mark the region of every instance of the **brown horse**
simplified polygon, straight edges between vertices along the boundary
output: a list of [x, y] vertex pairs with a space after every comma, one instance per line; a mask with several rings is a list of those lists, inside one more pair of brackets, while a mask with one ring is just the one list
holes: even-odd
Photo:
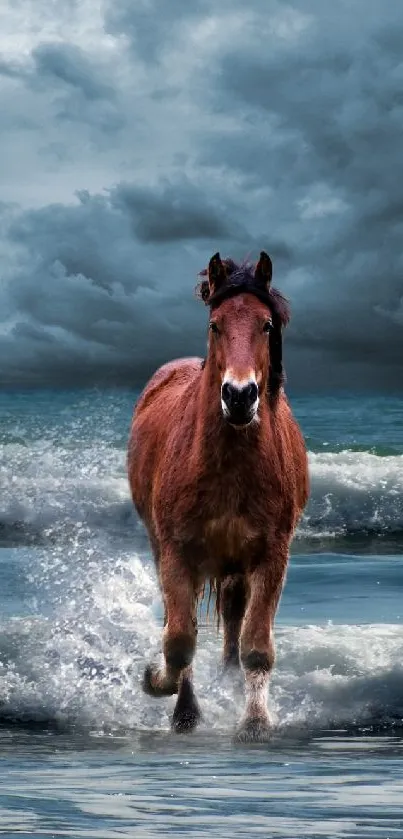
[[128, 471], [134, 505], [147, 528], [158, 571], [165, 609], [163, 644], [165, 666], [161, 669], [146, 667], [143, 688], [152, 696], [178, 695], [172, 722], [175, 731], [190, 731], [201, 717], [192, 682], [192, 660], [195, 652], [197, 631], [197, 603], [208, 580], [217, 594], [216, 606], [224, 625], [224, 667], [242, 667], [245, 675], [246, 709], [237, 735], [243, 740], [262, 740], [268, 735], [267, 681], [275, 659], [273, 624], [286, 573], [290, 541], [308, 496], [307, 458], [303, 438], [283, 392], [282, 329], [289, 320], [288, 304], [280, 293], [271, 287], [272, 263], [263, 251], [256, 268], [213, 256], [197, 291], [210, 310], [208, 359], [190, 358], [167, 363], [152, 376], [135, 409], [129, 446]]

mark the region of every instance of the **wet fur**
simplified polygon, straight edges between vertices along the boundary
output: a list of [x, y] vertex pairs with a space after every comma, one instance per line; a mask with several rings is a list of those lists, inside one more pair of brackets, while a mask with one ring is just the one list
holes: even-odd
[[[267, 727], [264, 692], [268, 674], [274, 663], [273, 623], [286, 573], [289, 543], [308, 496], [307, 458], [303, 438], [281, 387], [273, 399], [263, 386], [258, 420], [241, 431], [226, 423], [221, 410], [218, 368], [221, 362], [210, 340], [208, 359], [191, 358], [172, 361], [158, 370], [145, 388], [135, 409], [129, 445], [128, 466], [130, 485], [134, 504], [148, 531], [159, 575], [166, 611], [163, 647], [166, 663], [166, 672], [148, 673], [145, 689], [154, 695], [180, 691], [173, 723], [175, 730], [186, 728], [186, 719], [197, 721], [191, 677], [186, 677], [181, 690], [181, 674], [188, 672], [195, 649], [197, 605], [208, 581], [215, 593], [217, 614], [224, 617], [224, 664], [243, 665], [250, 697], [241, 737]], [[247, 293], [223, 302], [219, 308], [242, 329], [248, 318], [264, 314], [263, 304]], [[261, 366], [263, 384], [269, 381], [270, 358], [260, 358], [255, 348], [256, 364]], [[249, 348], [240, 341], [239, 359], [245, 359]], [[193, 705], [181, 714], [187, 695], [191, 695]]]
[[[200, 586], [196, 596], [201, 595], [207, 578], [215, 592], [226, 574], [253, 568], [253, 555], [259, 552], [261, 541], [278, 532], [290, 537], [306, 500], [307, 489], [305, 449], [299, 429], [293, 418], [285, 394], [280, 395], [274, 408], [266, 406], [259, 424], [241, 433], [225, 423], [217, 404], [209, 398], [208, 372], [198, 357], [170, 362], [159, 369], [144, 391], [136, 407], [129, 450], [129, 475], [134, 503], [154, 542], [175, 541], [189, 560], [189, 569]], [[158, 565], [159, 547], [155, 554]]]

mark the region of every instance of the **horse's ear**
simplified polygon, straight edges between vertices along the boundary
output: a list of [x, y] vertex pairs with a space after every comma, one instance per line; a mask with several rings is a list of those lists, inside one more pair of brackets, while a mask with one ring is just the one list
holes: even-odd
[[210, 296], [212, 295], [222, 288], [226, 281], [227, 276], [225, 267], [221, 259], [219, 252], [217, 252], [210, 260], [208, 268], [208, 277]]
[[266, 290], [269, 290], [272, 278], [272, 262], [270, 258], [266, 252], [262, 251], [260, 254], [260, 258], [256, 266], [254, 277], [256, 284], [260, 286]]

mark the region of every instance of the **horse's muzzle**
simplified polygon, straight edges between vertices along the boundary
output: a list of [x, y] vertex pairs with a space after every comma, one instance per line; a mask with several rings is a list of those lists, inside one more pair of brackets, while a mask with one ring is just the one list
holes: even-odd
[[225, 418], [231, 425], [238, 426], [246, 426], [255, 418], [259, 401], [258, 388], [256, 383], [252, 381], [240, 387], [229, 381], [224, 381], [221, 390], [221, 400], [223, 413]]

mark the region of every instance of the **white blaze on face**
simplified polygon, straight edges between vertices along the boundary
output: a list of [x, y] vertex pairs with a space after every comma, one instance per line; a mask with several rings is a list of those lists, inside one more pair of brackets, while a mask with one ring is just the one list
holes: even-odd
[[[222, 381], [221, 395], [222, 391], [224, 385], [227, 384], [236, 390], [239, 390], [240, 392], [252, 384], [256, 385], [257, 391], [258, 394], [258, 385], [255, 374], [253, 370], [248, 371], [248, 375], [241, 379], [236, 377], [230, 369], [225, 371], [225, 373]], [[257, 412], [259, 404], [259, 395], [257, 395], [256, 399], [250, 407], [250, 411], [253, 419], [257, 418]], [[221, 396], [221, 404], [224, 417], [229, 417], [230, 412], [222, 396]]]

